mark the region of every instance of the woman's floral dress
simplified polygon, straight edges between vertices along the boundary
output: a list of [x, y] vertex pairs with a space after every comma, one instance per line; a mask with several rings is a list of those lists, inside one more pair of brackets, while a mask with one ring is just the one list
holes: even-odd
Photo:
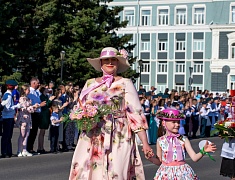
[[[161, 136], [163, 137], [158, 138], [158, 141], [162, 151], [162, 162], [163, 162], [157, 171], [156, 174], [154, 178], [154, 180], [199, 180], [199, 179], [191, 167], [187, 164], [186, 163], [182, 165], [166, 165], [167, 159], [168, 146], [168, 142], [166, 138], [166, 136]], [[184, 146], [185, 136], [182, 136], [182, 140], [180, 140], [181, 148], [182, 146], [183, 157], [185, 160], [185, 148]], [[173, 143], [173, 150], [172, 148], [173, 154], [173, 159], [172, 163], [177, 162], [177, 155], [176, 148]]]
[[[148, 127], [147, 122], [142, 110], [136, 90], [131, 80], [124, 78], [120, 79], [120, 80], [113, 82], [110, 88], [107, 88], [105, 84], [104, 84], [90, 92], [86, 97], [86, 102], [97, 102], [112, 105], [112, 99], [118, 97], [124, 97], [123, 107], [121, 107], [123, 114], [114, 119], [113, 130], [110, 130], [110, 122], [108, 121], [100, 126], [93, 129], [88, 133], [84, 132], [80, 135], [75, 152], [73, 157], [69, 179], [72, 180], [78, 179], [87, 180], [106, 180], [115, 179], [120, 180], [145, 179], [142, 162], [139, 153], [135, 140], [135, 132], [142, 128], [147, 129]], [[84, 90], [99, 84], [93, 79], [89, 79], [83, 89]]]
[[26, 129], [30, 129], [32, 128], [32, 124], [31, 113], [32, 113], [34, 112], [34, 108], [32, 107], [31, 100], [29, 98], [25, 97], [21, 96], [23, 97], [20, 97], [19, 101], [20, 105], [21, 108], [18, 109], [17, 116], [16, 125], [19, 127], [21, 127], [22, 124], [24, 124], [24, 128]]

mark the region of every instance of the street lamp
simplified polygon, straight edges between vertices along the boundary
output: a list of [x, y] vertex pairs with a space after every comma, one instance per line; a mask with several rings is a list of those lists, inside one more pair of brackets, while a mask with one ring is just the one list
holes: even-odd
[[61, 74], [60, 81], [62, 85], [63, 75], [63, 67], [65, 55], [65, 51], [61, 51], [60, 53], [61, 63]]
[[141, 58], [139, 61], [138, 59], [139, 69], [139, 74], [140, 72], [139, 77], [139, 86], [141, 83], [141, 75], [143, 68], [143, 60]]

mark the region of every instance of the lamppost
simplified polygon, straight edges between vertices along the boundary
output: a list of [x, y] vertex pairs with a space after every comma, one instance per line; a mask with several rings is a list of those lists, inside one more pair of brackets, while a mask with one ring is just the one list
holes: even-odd
[[139, 74], [140, 72], [139, 77], [139, 85], [141, 85], [141, 75], [143, 68], [143, 60], [141, 58], [139, 61], [138, 59], [139, 69]]
[[63, 67], [65, 55], [65, 51], [61, 51], [60, 53], [61, 63], [61, 74], [60, 81], [62, 85], [63, 77]]

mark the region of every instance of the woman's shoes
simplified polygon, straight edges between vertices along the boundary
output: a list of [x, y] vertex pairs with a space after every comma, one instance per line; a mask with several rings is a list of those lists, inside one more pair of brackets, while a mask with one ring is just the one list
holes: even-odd
[[29, 157], [34, 155], [32, 154], [27, 151], [22, 151], [24, 152], [17, 152], [17, 156], [20, 157]]
[[32, 154], [27, 151], [23, 151], [22, 154], [23, 157], [29, 156], [33, 156], [33, 154]]
[[17, 155], [19, 157], [23, 157], [22, 153], [20, 152], [18, 152]]

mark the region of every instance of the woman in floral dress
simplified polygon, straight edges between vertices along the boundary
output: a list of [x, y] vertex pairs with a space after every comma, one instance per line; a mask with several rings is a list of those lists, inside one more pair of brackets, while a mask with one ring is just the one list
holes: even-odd
[[80, 135], [75, 152], [73, 157], [69, 179], [72, 180], [79, 179], [86, 180], [119, 179], [117, 180], [145, 179], [142, 163], [135, 140], [135, 133], [137, 133], [143, 143], [143, 148], [146, 158], [149, 158], [153, 156], [152, 150], [148, 144], [145, 130], [148, 128], [146, 119], [142, 111], [137, 92], [131, 80], [116, 75], [129, 69], [129, 64], [125, 57], [126, 52], [122, 50], [120, 54], [115, 48], [104, 48], [99, 58], [92, 59], [88, 59], [89, 63], [98, 71], [103, 71], [103, 77], [91, 79], [87, 81], [81, 93], [80, 98], [83, 104], [93, 102], [113, 105], [114, 99], [120, 101], [120, 107], [121, 113], [116, 114], [113, 119], [106, 119], [105, 123], [98, 125], [89, 132], [83, 131]]

